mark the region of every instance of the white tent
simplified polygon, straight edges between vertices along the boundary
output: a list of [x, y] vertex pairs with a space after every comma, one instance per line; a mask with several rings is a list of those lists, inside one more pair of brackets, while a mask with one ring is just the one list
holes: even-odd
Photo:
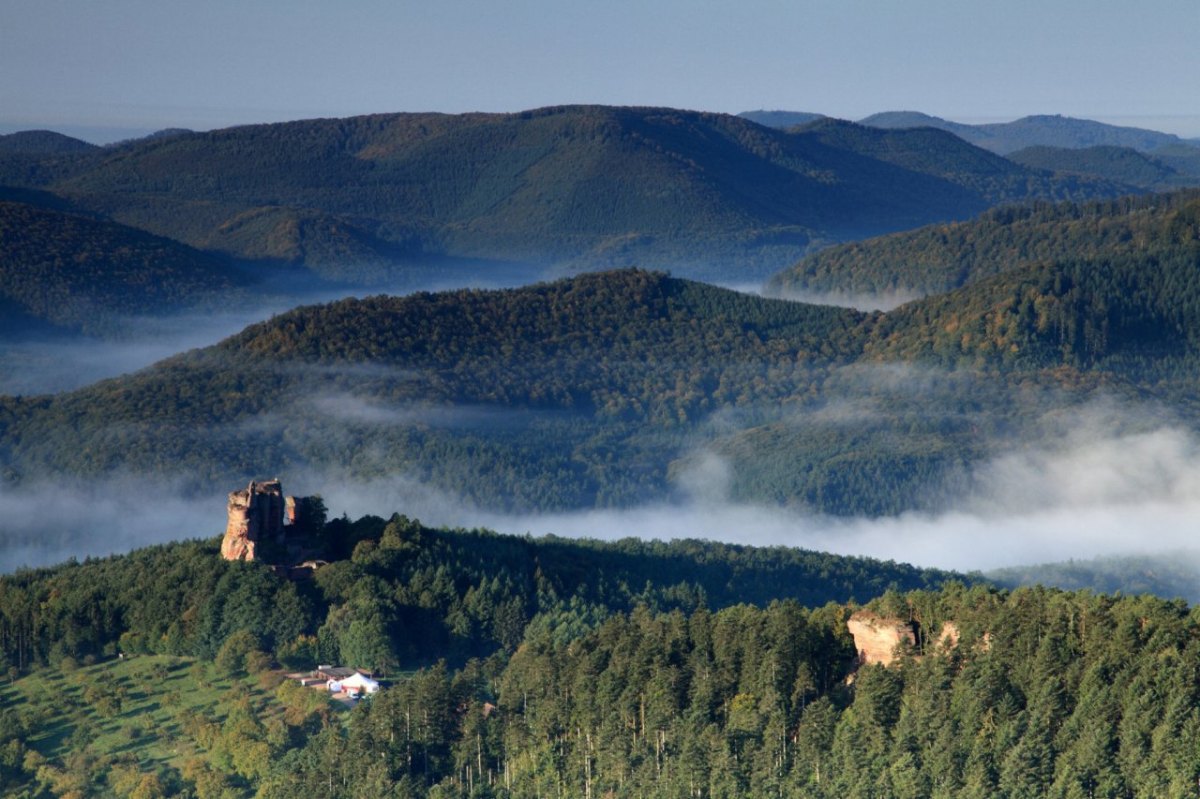
[[369, 694], [376, 693], [380, 688], [380, 684], [372, 679], [360, 673], [355, 674], [342, 680], [341, 681], [342, 690], [349, 691], [354, 691]]

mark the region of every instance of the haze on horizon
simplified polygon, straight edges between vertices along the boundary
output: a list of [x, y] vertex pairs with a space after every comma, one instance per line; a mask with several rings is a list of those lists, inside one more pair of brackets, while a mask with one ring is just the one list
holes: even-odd
[[130, 0], [108, 2], [12, 0], [0, 8], [0, 132], [43, 126], [102, 143], [172, 126], [202, 129], [304, 118], [404, 111], [511, 111], [556, 104], [656, 105], [733, 113], [755, 109], [812, 111], [853, 120], [886, 110], [915, 110], [959, 121], [1005, 120], [1036, 113], [1061, 114], [1200, 137], [1200, 61], [1194, 57], [1193, 31], [1200, 27], [1200, 6], [1191, 0], [1154, 0], [1140, 6], [1067, 0], [1019, 0], [1006, 4], [928, 0], [888, 5], [868, 0], [749, 0], [735, 9], [727, 4], [662, 0], [652, 3], [563, 4], [534, 0], [497, 5], [477, 1], [425, 4], [362, 0], [351, 6], [272, 0], [249, 4], [226, 0], [191, 6]]

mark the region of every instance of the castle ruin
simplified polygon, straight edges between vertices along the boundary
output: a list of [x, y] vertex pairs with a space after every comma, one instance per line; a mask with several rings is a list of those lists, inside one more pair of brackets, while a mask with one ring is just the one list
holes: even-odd
[[259, 542], [271, 542], [284, 543], [288, 526], [296, 524], [296, 497], [284, 496], [280, 481], [276, 479], [268, 481], [251, 481], [247, 488], [234, 491], [228, 495], [228, 520], [221, 548], [222, 557], [228, 560], [256, 560]]

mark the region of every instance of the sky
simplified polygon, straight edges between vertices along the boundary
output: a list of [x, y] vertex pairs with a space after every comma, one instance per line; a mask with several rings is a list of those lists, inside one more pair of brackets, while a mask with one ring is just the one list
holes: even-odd
[[758, 109], [811, 111], [854, 120], [884, 110], [917, 110], [962, 122], [1001, 121], [1029, 114], [1056, 113], [1200, 137], [1200, 62], [1193, 39], [1200, 26], [1198, 0], [797, 0], [420, 0], [209, 0], [199, 3], [139, 0], [2, 0], [0, 12], [0, 132], [46, 127], [102, 143], [174, 126], [202, 130], [239, 124], [399, 111], [504, 112], [565, 103], [666, 106], [733, 113]]

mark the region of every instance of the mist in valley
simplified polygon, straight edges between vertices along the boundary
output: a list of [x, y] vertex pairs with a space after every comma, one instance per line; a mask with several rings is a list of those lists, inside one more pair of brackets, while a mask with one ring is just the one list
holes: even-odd
[[766, 296], [817, 305], [827, 305], [850, 308], [864, 312], [880, 311], [887, 312], [914, 300], [921, 299], [924, 295], [916, 291], [898, 290], [871, 293], [785, 289], [780, 292], [761, 292]]
[[[210, 346], [255, 324], [300, 306], [383, 294], [401, 296], [425, 291], [434, 292], [465, 288], [486, 289], [514, 288], [561, 277], [571, 271], [565, 267], [512, 263], [453, 261], [431, 266], [413, 267], [371, 284], [354, 286], [323, 283], [306, 274], [290, 276], [285, 273], [269, 278], [253, 301], [231, 301], [225, 308], [152, 317], [128, 317], [109, 321], [110, 334], [104, 337], [61, 334], [46, 338], [31, 337], [13, 341], [0, 341], [0, 395], [29, 396], [70, 391], [104, 379], [130, 373], [187, 350]], [[917, 297], [906, 294], [854, 295], [835, 293], [803, 293], [783, 297], [795, 301], [855, 308], [859, 310], [887, 310]], [[712, 283], [742, 293], [764, 296], [763, 283], [768, 275], [752, 272]], [[686, 265], [673, 270], [685, 276], [690, 270]]]
[[[734, 500], [737, 466], [710, 444], [748, 424], [747, 410], [729, 408], [713, 413], [690, 446], [674, 479], [674, 498], [636, 507], [533, 514], [503, 513], [479, 506], [412, 476], [351, 477], [346, 466], [300, 460], [279, 476], [288, 494], [321, 494], [332, 516], [401, 513], [433, 526], [484, 527], [503, 533], [599, 538], [695, 538], [764, 546], [788, 546], [968, 571], [1104, 556], [1170, 552], [1176, 566], [1187, 559], [1178, 553], [1192, 549], [1200, 510], [1200, 437], [1159, 407], [1100, 401], [1063, 411], [1046, 402], [1022, 439], [992, 441], [991, 454], [971, 467], [933, 509], [880, 518], [844, 518], [818, 514], [801, 507], [766, 506]], [[0, 482], [0, 572], [122, 552], [150, 544], [221, 535], [225, 521], [225, 492], [241, 487], [237, 477], [220, 490], [196, 493], [194, 475], [110, 475], [92, 481], [29, 476], [17, 484]], [[25, 343], [0, 349], [0, 392], [24, 395], [69, 389], [136, 369], [188, 349], [208, 345], [297, 304], [373, 294], [522, 284], [549, 276], [531, 269], [499, 276], [493, 283], [464, 272], [429, 278], [422, 286], [373, 287], [370, 291], [340, 289], [267, 299], [258, 307], [216, 314], [129, 321], [130, 336], [119, 340]], [[407, 377], [397, 370], [366, 364], [342, 368], [288, 412], [320, 418], [333, 427], [385, 430], [415, 425], [471, 430], [520, 429], [545, 421], [529, 410], [391, 402], [352, 389], [368, 383], [393, 386]], [[841, 368], [826, 383], [829, 402], [776, 418], [791, 425], [886, 425], [894, 402], [920, 403], [954, 391], [970, 376], [901, 364]], [[278, 436], [290, 420], [269, 415], [247, 421], [231, 435]], [[368, 446], [355, 456], [355, 473], [381, 475]], [[860, 298], [841, 298], [864, 307], [884, 307]], [[1200, 573], [1200, 557], [1186, 564]]]
[[[1134, 410], [1103, 402], [1073, 414], [1074, 424], [1053, 439], [1014, 446], [972, 468], [965, 492], [948, 500], [943, 509], [878, 518], [841, 518], [810, 513], [800, 508], [768, 507], [728, 500], [733, 467], [715, 453], [702, 453], [677, 480], [679, 499], [632, 508], [527, 514], [495, 513], [409, 476], [358, 478], [311, 463], [280, 474], [286, 493], [323, 496], [331, 517], [403, 514], [433, 526], [491, 529], [503, 533], [595, 538], [702, 539], [761, 546], [786, 546], [966, 571], [1111, 556], [1163, 554], [1173, 568], [1200, 571], [1200, 556], [1194, 555], [1196, 519], [1200, 517], [1200, 436], [1178, 424], [1150, 427], [1124, 418]], [[186, 477], [122, 475], [89, 481], [31, 479], [18, 486], [0, 484], [0, 572], [122, 552], [156, 543], [221, 535], [225, 520], [225, 493], [192, 493]], [[500, 423], [468, 408], [460, 419], [446, 411], [417, 411], [444, 425]], [[351, 406], [338, 412], [374, 423], [401, 411]], [[241, 487], [233, 479], [226, 491]]]
[[1200, 510], [1200, 438], [1179, 426], [1114, 436], [1098, 435], [1085, 423], [1061, 440], [1042, 447], [1031, 446], [987, 461], [971, 471], [969, 492], [950, 501], [943, 510], [877, 518], [847, 518], [810, 514], [801, 509], [744, 504], [728, 500], [732, 467], [714, 454], [700, 459], [695, 469], [680, 477], [680, 487], [691, 496], [681, 501], [637, 508], [545, 514], [498, 514], [469, 506], [425, 485], [401, 479], [364, 482], [329, 481], [320, 489], [332, 512], [388, 514], [397, 510], [428, 524], [487, 528], [509, 533], [614, 539], [629, 537], [669, 539], [696, 538], [762, 546], [788, 546], [965, 571], [1111, 555], [1140, 554], [1193, 549]]
[[384, 294], [399, 295], [466, 288], [497, 289], [521, 286], [553, 277], [553, 270], [537, 265], [452, 262], [433, 267], [412, 268], [366, 287], [322, 283], [305, 276], [278, 275], [261, 285], [262, 291], [252, 301], [232, 300], [226, 308], [151, 317], [134, 317], [112, 320], [108, 336], [58, 335], [44, 339], [33, 338], [0, 342], [0, 395], [25, 396], [72, 391], [100, 380], [133, 372], [181, 352], [212, 345], [248, 327], [299, 306]]

